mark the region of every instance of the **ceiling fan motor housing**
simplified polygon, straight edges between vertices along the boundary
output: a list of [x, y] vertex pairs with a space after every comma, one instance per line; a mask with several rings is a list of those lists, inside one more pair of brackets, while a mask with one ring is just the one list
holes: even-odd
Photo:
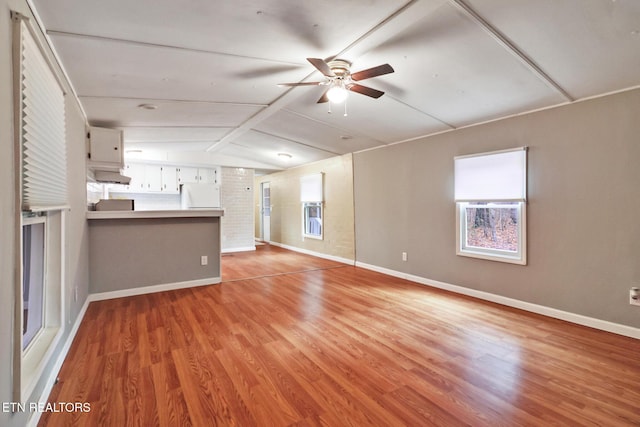
[[351, 62], [346, 60], [340, 59], [333, 59], [335, 60], [328, 61], [327, 64], [335, 75], [339, 78], [344, 78], [351, 74], [350, 73]]

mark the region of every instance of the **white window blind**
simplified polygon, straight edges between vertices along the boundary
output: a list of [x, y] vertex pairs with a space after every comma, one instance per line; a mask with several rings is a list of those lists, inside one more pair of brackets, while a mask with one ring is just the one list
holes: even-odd
[[301, 202], [323, 202], [323, 173], [318, 173], [316, 174], [308, 175], [300, 177], [300, 196]]
[[20, 111], [21, 123], [20, 136], [22, 159], [22, 209], [28, 211], [41, 211], [68, 208], [64, 93], [56, 77], [42, 51], [38, 41], [33, 36], [27, 23], [22, 18], [19, 23], [20, 27]]
[[527, 175], [527, 150], [525, 146], [516, 149], [464, 156], [455, 157], [454, 161], [455, 189], [455, 198], [456, 202], [473, 201], [526, 201]]

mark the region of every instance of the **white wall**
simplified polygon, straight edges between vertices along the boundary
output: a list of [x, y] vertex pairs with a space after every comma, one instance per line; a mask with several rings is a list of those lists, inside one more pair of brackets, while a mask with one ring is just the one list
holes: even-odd
[[222, 219], [222, 248], [223, 252], [255, 249], [254, 234], [254, 169], [223, 167], [221, 183], [221, 204], [225, 211], [225, 215]]

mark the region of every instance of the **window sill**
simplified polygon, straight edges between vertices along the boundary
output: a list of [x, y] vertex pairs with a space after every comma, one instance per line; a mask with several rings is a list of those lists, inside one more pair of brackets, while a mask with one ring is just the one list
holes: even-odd
[[523, 265], [527, 264], [526, 258], [522, 258], [518, 256], [497, 255], [486, 253], [467, 250], [458, 250], [457, 253], [458, 256], [463, 256], [494, 261], [514, 264]]
[[45, 368], [53, 356], [53, 351], [61, 338], [62, 332], [62, 328], [58, 327], [46, 328], [36, 337], [22, 357], [21, 370], [21, 397], [20, 401], [26, 400], [31, 394], [41, 378]]

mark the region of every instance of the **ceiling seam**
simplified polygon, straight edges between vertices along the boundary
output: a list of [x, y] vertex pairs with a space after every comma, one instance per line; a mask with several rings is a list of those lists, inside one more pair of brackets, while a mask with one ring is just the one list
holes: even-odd
[[219, 101], [196, 100], [176, 99], [168, 99], [148, 97], [135, 97], [113, 96], [89, 95], [79, 95], [78, 98], [107, 99], [125, 100], [146, 101], [154, 101], [172, 103], [199, 104], [221, 105], [228, 106], [232, 105], [235, 106], [244, 106], [264, 108], [269, 106], [268, 104], [246, 103]]

